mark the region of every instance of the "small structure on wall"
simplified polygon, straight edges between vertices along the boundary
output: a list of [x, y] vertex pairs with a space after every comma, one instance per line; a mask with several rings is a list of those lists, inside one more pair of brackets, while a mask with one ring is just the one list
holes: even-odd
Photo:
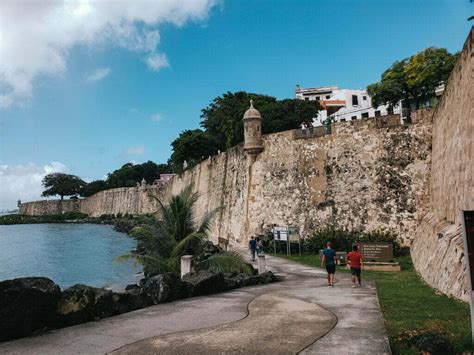
[[250, 107], [245, 113], [243, 117], [244, 125], [244, 151], [248, 154], [252, 155], [256, 155], [263, 151], [262, 135], [261, 128], [261, 123], [262, 119], [259, 111], [253, 107], [253, 100], [250, 100]]

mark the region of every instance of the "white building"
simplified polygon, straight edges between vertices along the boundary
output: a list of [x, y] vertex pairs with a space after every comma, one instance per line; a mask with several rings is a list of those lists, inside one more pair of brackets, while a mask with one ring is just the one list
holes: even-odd
[[[376, 108], [372, 107], [371, 99], [366, 90], [340, 89], [336, 86], [329, 86], [313, 88], [301, 88], [296, 84], [295, 95], [297, 99], [312, 101], [318, 101], [322, 110], [318, 111], [318, 116], [314, 118], [313, 125], [318, 126], [329, 117], [336, 121], [346, 121], [366, 118], [387, 115], [388, 113], [388, 105], [383, 105]], [[393, 113], [398, 114], [399, 112], [398, 108], [394, 108]]]

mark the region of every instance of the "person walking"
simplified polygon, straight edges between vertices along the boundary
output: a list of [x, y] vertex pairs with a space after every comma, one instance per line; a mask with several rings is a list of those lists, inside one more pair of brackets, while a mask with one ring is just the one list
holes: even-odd
[[252, 236], [249, 242], [249, 248], [251, 256], [251, 260], [254, 261], [255, 261], [255, 256], [257, 243], [253, 236]]
[[328, 242], [325, 249], [323, 251], [323, 256], [321, 262], [321, 266], [325, 266], [327, 272], [328, 286], [334, 286], [334, 278], [336, 267], [336, 263], [335, 256], [336, 258], [336, 253], [334, 249], [332, 249], [332, 243]]
[[348, 253], [346, 257], [347, 261], [348, 265], [349, 264], [352, 277], [352, 288], [356, 287], [355, 282], [356, 278], [357, 278], [359, 286], [361, 286], [361, 271], [363, 268], [363, 257], [361, 253], [359, 252], [358, 247], [357, 245], [354, 245], [352, 251]]
[[264, 253], [264, 248], [263, 243], [261, 239], [257, 238], [256, 249], [257, 247], [257, 255], [260, 255]]

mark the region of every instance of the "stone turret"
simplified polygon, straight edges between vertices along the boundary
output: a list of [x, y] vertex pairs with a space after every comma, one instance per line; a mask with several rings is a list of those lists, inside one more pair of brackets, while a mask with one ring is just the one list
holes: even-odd
[[260, 153], [263, 149], [261, 127], [261, 123], [262, 119], [259, 111], [253, 107], [253, 100], [250, 100], [250, 107], [245, 113], [243, 118], [244, 124], [244, 151], [248, 154], [252, 155], [256, 155]]

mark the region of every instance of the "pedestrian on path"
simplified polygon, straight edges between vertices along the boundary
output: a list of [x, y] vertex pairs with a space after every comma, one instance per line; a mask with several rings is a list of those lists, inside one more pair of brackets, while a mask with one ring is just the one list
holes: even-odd
[[321, 262], [321, 266], [325, 266], [326, 267], [328, 283], [329, 286], [334, 286], [334, 276], [336, 268], [336, 261], [335, 259], [336, 253], [334, 249], [332, 249], [332, 243], [328, 241], [326, 249], [323, 250], [323, 256]]
[[257, 247], [257, 255], [263, 255], [264, 253], [264, 248], [263, 243], [261, 239], [257, 238], [256, 249]]
[[363, 268], [363, 259], [362, 254], [358, 251], [358, 247], [359, 246], [355, 245], [353, 247], [353, 251], [349, 252], [346, 257], [348, 265], [350, 265], [350, 269], [352, 277], [352, 287], [355, 287], [355, 282], [357, 276], [358, 283], [360, 287], [361, 285], [361, 271]]
[[249, 248], [251, 256], [251, 260], [254, 261], [255, 261], [255, 256], [257, 243], [253, 236], [252, 236], [249, 242]]

